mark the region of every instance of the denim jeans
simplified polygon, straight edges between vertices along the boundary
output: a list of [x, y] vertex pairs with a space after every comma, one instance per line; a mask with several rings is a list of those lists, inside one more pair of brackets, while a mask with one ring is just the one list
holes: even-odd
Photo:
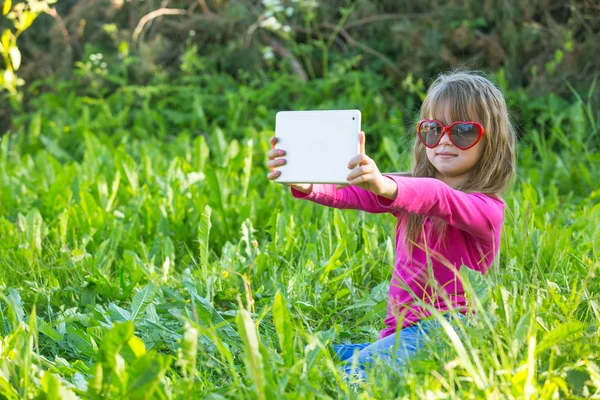
[[[425, 345], [424, 340], [428, 337], [441, 333], [442, 327], [435, 317], [430, 319], [423, 320], [409, 327], [402, 329], [398, 332], [381, 339], [373, 343], [353, 344], [335, 344], [332, 346], [338, 360], [346, 361], [343, 367], [344, 371], [350, 375], [356, 374], [363, 379], [366, 377], [365, 368], [372, 364], [375, 358], [383, 361], [395, 369], [399, 371], [401, 367], [411, 355], [415, 353]], [[352, 368], [353, 356], [357, 351], [358, 370]], [[444, 317], [452, 323], [452, 318], [451, 314], [444, 314]], [[465, 316], [457, 313], [457, 317], [464, 321]]]

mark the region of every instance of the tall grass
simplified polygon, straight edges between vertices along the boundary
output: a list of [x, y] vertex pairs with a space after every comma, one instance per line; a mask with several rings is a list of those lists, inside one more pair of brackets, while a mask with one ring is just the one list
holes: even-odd
[[462, 267], [476, 316], [469, 324], [450, 325], [406, 366], [401, 377], [381, 365], [363, 385], [348, 385], [327, 348], [332, 341], [373, 341], [382, 325], [394, 255], [394, 217], [328, 209], [292, 199], [285, 188], [266, 181], [265, 159], [277, 109], [334, 108], [361, 108], [367, 137], [367, 150], [385, 172], [407, 169], [411, 135], [406, 127], [415, 115], [418, 91], [392, 101], [380, 94], [393, 88], [371, 76], [353, 73], [333, 80], [311, 82], [299, 88], [286, 76], [264, 85], [237, 87], [235, 83], [219, 76], [202, 78], [201, 89], [188, 85], [125, 87], [107, 98], [80, 97], [67, 84], [39, 97], [35, 110], [14, 117], [14, 129], [0, 141], [0, 313], [0, 394], [6, 398], [44, 397], [51, 398], [333, 398], [600, 398], [599, 215], [599, 112], [590, 109], [586, 97], [527, 99], [518, 91], [508, 95], [520, 120], [519, 177], [505, 197], [507, 209], [499, 261], [486, 277]]

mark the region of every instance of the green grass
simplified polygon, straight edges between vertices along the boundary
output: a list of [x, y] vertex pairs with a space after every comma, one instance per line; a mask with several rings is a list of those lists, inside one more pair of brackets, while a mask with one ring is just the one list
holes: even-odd
[[471, 287], [468, 292], [478, 315], [471, 326], [445, 327], [444, 334], [410, 361], [401, 378], [382, 366], [358, 389], [346, 384], [327, 348], [331, 342], [372, 342], [382, 325], [394, 255], [394, 217], [329, 209], [293, 199], [285, 187], [266, 181], [266, 155], [277, 109], [361, 108], [367, 137], [367, 151], [385, 172], [407, 169], [411, 138], [405, 127], [414, 116], [419, 93], [406, 92], [391, 98], [394, 87], [368, 74], [349, 73], [337, 78], [298, 86], [291, 77], [279, 76], [266, 83], [242, 86], [219, 75], [168, 85], [125, 87], [105, 99], [77, 95], [77, 88], [62, 83], [34, 100], [32, 109], [14, 116], [14, 129], [0, 142], [0, 334], [0, 397], [7, 398], [205, 398], [489, 398], [600, 398], [600, 262], [599, 115], [584, 97], [527, 99], [521, 91], [506, 93], [521, 124], [518, 179], [505, 197], [507, 208], [499, 260], [486, 277], [461, 269]]

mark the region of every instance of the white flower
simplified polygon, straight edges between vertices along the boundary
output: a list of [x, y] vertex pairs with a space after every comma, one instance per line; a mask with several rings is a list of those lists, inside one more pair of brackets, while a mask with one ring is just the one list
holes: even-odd
[[280, 30], [282, 26], [277, 19], [272, 16], [262, 21], [260, 25], [265, 28], [274, 31]]
[[280, 5], [280, 1], [278, 0], [262, 0], [262, 2], [265, 7], [265, 8], [269, 8], [274, 7]]
[[265, 60], [269, 60], [274, 58], [274, 54], [271, 47], [269, 46], [264, 48], [263, 47], [262, 53], [263, 51], [263, 57]]

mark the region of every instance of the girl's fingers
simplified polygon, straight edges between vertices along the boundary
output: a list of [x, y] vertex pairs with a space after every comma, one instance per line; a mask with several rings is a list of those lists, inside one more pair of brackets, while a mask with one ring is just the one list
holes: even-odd
[[277, 142], [278, 141], [276, 137], [271, 137], [270, 140], [270, 144], [272, 149], [274, 148]]
[[353, 157], [352, 157], [350, 161], [349, 160], [348, 168], [351, 169], [357, 166], [358, 165], [366, 165], [372, 162], [371, 158], [364, 154], [359, 154]]
[[281, 149], [273, 149], [269, 151], [268, 150], [267, 155], [268, 159], [271, 160], [276, 159], [274, 158], [279, 157], [285, 155], [285, 151]]
[[269, 180], [273, 180], [277, 178], [281, 173], [280, 171], [273, 171], [268, 174], [267, 177]]
[[373, 174], [363, 174], [365, 175], [361, 175], [349, 181], [349, 185], [355, 185], [367, 182], [373, 179], [374, 178]]
[[282, 158], [278, 158], [278, 159], [268, 161], [267, 165], [269, 169], [270, 168], [274, 168], [278, 166], [284, 165], [286, 162], [286, 160]]
[[371, 165], [364, 165], [366, 166], [361, 166], [354, 169], [347, 175], [347, 180], [351, 180], [357, 177], [362, 175], [372, 173], [373, 169]]
[[361, 131], [359, 134], [359, 153], [364, 155], [365, 154], [365, 135], [364, 131]]

